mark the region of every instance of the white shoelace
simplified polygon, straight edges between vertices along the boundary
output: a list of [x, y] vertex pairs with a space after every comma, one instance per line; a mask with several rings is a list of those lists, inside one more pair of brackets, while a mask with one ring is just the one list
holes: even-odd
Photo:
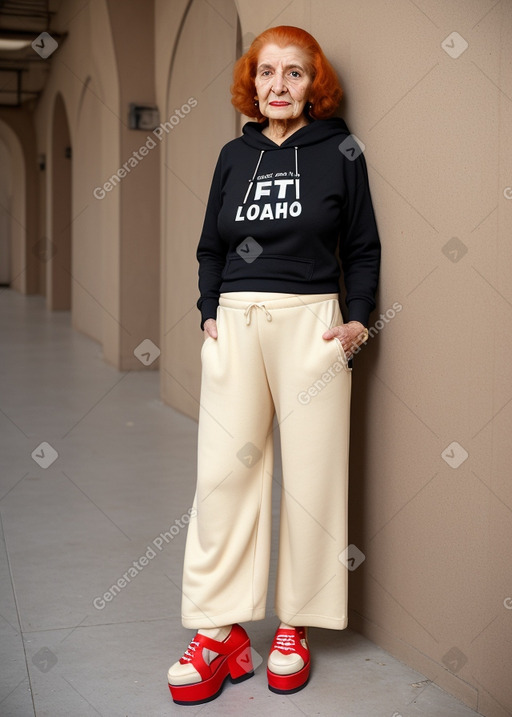
[[295, 640], [294, 636], [278, 633], [276, 637], [276, 643], [274, 648], [284, 652], [291, 652], [295, 651]]
[[187, 662], [191, 662], [195, 656], [195, 652], [196, 648], [200, 645], [200, 643], [194, 640], [192, 640], [186, 650], [182, 658], [183, 661]]

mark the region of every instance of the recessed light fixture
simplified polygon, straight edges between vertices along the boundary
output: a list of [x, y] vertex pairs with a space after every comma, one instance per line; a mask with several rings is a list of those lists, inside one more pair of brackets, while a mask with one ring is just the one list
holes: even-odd
[[5, 50], [10, 51], [14, 51], [26, 48], [31, 44], [30, 40], [8, 39], [0, 38], [0, 51]]

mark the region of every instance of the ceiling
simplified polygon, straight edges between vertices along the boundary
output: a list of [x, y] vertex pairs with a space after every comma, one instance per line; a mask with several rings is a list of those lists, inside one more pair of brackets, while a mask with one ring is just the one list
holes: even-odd
[[[63, 0], [0, 0], [0, 107], [19, 107], [26, 104], [33, 105], [44, 87], [50, 68], [52, 56], [44, 57], [54, 45], [54, 41], [60, 44], [65, 38], [65, 34], [52, 32], [52, 22]], [[3, 40], [23, 40], [29, 43], [25, 48], [12, 50], [3, 48]], [[52, 37], [38, 40], [36, 44], [40, 49], [36, 51], [31, 45], [42, 32], [48, 32]]]

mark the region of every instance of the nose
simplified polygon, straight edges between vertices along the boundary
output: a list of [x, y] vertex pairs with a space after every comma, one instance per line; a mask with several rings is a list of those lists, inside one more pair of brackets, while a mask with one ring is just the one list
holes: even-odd
[[273, 82], [272, 87], [274, 94], [281, 94], [284, 90], [285, 88], [282, 74], [278, 72], [276, 72]]

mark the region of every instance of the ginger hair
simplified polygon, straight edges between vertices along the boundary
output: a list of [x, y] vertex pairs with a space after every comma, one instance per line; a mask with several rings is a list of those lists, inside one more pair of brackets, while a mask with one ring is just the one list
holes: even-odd
[[306, 111], [311, 119], [323, 119], [333, 116], [340, 103], [342, 92], [337, 75], [315, 38], [303, 29], [291, 26], [279, 26], [266, 30], [254, 39], [248, 50], [235, 64], [231, 89], [232, 98], [231, 102], [240, 113], [261, 122], [266, 120], [255, 103], [255, 81], [258, 58], [263, 47], [269, 44], [276, 44], [281, 47], [292, 45], [301, 49], [306, 55], [308, 62], [307, 69], [313, 79], [307, 102], [313, 106], [310, 110], [306, 104]]

